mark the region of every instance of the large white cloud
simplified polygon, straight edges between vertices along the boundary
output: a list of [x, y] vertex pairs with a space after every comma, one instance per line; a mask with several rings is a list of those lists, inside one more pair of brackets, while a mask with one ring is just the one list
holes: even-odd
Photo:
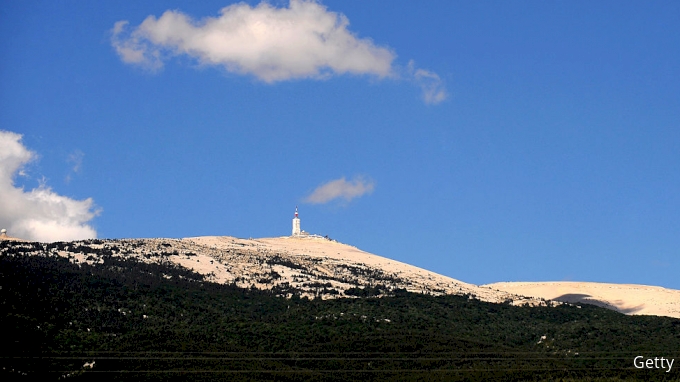
[[299, 78], [323, 78], [335, 73], [370, 74], [381, 78], [393, 75], [392, 62], [395, 56], [388, 48], [376, 46], [371, 40], [357, 37], [348, 30], [349, 21], [344, 15], [328, 11], [325, 7], [313, 1], [303, 0], [291, 0], [288, 8], [276, 8], [264, 2], [254, 7], [244, 3], [235, 4], [221, 9], [219, 17], [208, 17], [197, 21], [178, 11], [168, 9], [161, 17], [149, 16], [138, 26], [130, 29], [127, 21], [117, 21], [112, 31], [112, 44], [123, 61], [156, 69], [162, 67], [164, 58], [174, 55], [187, 55], [198, 60], [201, 64], [222, 66], [231, 72], [252, 75], [268, 83]]
[[342, 178], [330, 181], [321, 185], [314, 190], [310, 195], [305, 198], [304, 202], [315, 204], [323, 204], [339, 198], [343, 199], [348, 202], [355, 198], [372, 192], [374, 188], [374, 182], [360, 177], [356, 177], [352, 180], [348, 182], [343, 176]]
[[93, 238], [97, 236], [95, 229], [87, 224], [99, 213], [94, 208], [94, 203], [92, 199], [76, 200], [57, 194], [44, 184], [30, 191], [14, 186], [14, 176], [20, 173], [25, 164], [36, 158], [36, 154], [27, 149], [21, 142], [21, 135], [11, 132], [0, 130], [0, 228], [7, 228], [9, 236], [18, 237], [24, 239], [48, 242], [53, 241], [64, 241], [89, 238]]

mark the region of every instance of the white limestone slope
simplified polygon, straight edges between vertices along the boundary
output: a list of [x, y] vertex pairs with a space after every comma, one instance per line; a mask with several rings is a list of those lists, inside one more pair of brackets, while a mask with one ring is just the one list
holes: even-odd
[[618, 284], [587, 282], [500, 282], [481, 286], [513, 294], [553, 300], [576, 304], [583, 303], [593, 304], [618, 311], [622, 313], [634, 315], [654, 315], [680, 318], [680, 290], [667, 289], [662, 287], [630, 284]]
[[[227, 281], [238, 279], [237, 284], [241, 286], [254, 286], [261, 289], [267, 289], [275, 285], [287, 284], [293, 287], [307, 291], [307, 295], [314, 297], [316, 287], [309, 287], [315, 283], [330, 284], [330, 288], [342, 291], [358, 286], [362, 287], [379, 284], [392, 288], [402, 288], [412, 292], [429, 293], [436, 295], [447, 294], [468, 294], [484, 301], [535, 305], [546, 304], [538, 299], [520, 297], [504, 292], [483, 288], [410, 265], [363, 251], [355, 247], [323, 238], [309, 237], [289, 237], [246, 239], [224, 236], [183, 238], [182, 242], [200, 246], [216, 253], [215, 258], [221, 263], [230, 265], [229, 273], [215, 274], [215, 279]], [[176, 262], [199, 273], [207, 272], [198, 262]], [[272, 271], [276, 272], [281, 277], [263, 283], [258, 281], [258, 277]], [[330, 298], [336, 296], [326, 293], [320, 293], [319, 298]]]

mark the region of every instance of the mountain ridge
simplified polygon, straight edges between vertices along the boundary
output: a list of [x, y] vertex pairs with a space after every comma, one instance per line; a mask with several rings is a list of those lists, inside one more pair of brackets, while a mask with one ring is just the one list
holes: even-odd
[[[645, 314], [680, 318], [680, 291], [665, 288], [627, 284], [536, 282], [499, 283], [476, 285], [468, 283], [402, 262], [363, 251], [353, 246], [322, 237], [295, 237], [289, 236], [251, 239], [244, 239], [228, 236], [201, 236], [177, 239], [163, 238], [137, 239], [100, 239], [50, 243], [38, 243], [42, 248], [31, 253], [43, 252], [70, 258], [71, 262], [94, 264], [104, 262], [98, 252], [104, 251], [118, 257], [133, 257], [144, 262], [171, 263], [205, 276], [205, 281], [273, 291], [286, 297], [328, 298], [389, 295], [397, 290], [435, 295], [453, 294], [465, 295], [488, 302], [535, 306], [554, 306], [562, 304], [593, 304], [627, 314]], [[13, 241], [12, 246], [28, 246], [29, 242]]]

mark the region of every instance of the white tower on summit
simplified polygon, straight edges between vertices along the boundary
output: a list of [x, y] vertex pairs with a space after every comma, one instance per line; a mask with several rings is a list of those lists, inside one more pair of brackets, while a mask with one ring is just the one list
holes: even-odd
[[298, 210], [296, 205], [295, 214], [295, 215], [292, 221], [292, 236], [299, 236], [301, 233], [300, 224], [300, 220], [298, 216]]

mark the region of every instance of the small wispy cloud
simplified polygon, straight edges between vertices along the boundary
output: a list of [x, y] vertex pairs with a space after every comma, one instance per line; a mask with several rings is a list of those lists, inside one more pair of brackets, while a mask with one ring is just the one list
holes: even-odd
[[336, 199], [343, 199], [348, 202], [355, 198], [371, 193], [374, 189], [375, 185], [373, 181], [364, 179], [363, 177], [355, 177], [352, 181], [347, 181], [343, 176], [342, 178], [330, 181], [319, 186], [308, 196], [304, 200], [304, 202], [314, 204], [324, 204]]
[[71, 164], [72, 166], [70, 173], [65, 178], [66, 183], [70, 182], [73, 174], [77, 174], [80, 173], [82, 166], [84, 154], [82, 151], [75, 149], [67, 158], [67, 163]]
[[[88, 224], [99, 212], [95, 207], [92, 199], [76, 200], [57, 194], [48, 187], [45, 178], [40, 179], [39, 186], [29, 191], [15, 186], [13, 180], [15, 175], [22, 175], [24, 166], [30, 162], [36, 159], [37, 155], [25, 147], [21, 141], [22, 135], [7, 131], [0, 131], [0, 228], [7, 228], [10, 235], [30, 240], [43, 241], [72, 240], [88, 238], [93, 238], [97, 236], [95, 229]], [[80, 165], [76, 161], [74, 169]]]
[[434, 72], [418, 68], [416, 68], [413, 60], [410, 60], [408, 66], [408, 70], [413, 80], [421, 89], [423, 101], [427, 104], [431, 104], [435, 105], [440, 103], [448, 97], [444, 84], [440, 77]]
[[252, 75], [266, 83], [302, 78], [325, 78], [333, 74], [366, 74], [384, 78], [392, 75], [392, 65], [395, 55], [390, 49], [375, 45], [370, 39], [358, 37], [348, 30], [349, 22], [344, 15], [328, 11], [325, 7], [315, 1], [305, 0], [291, 0], [287, 8], [276, 8], [265, 2], [253, 7], [242, 2], [221, 9], [219, 17], [207, 17], [197, 21], [177, 10], [168, 10], [159, 17], [149, 16], [137, 27], [129, 28], [129, 22], [124, 20], [116, 22], [111, 32], [111, 43], [123, 62], [157, 70], [163, 66], [163, 61], [173, 56], [185, 55], [197, 60], [200, 64], [220, 66], [233, 73]]

